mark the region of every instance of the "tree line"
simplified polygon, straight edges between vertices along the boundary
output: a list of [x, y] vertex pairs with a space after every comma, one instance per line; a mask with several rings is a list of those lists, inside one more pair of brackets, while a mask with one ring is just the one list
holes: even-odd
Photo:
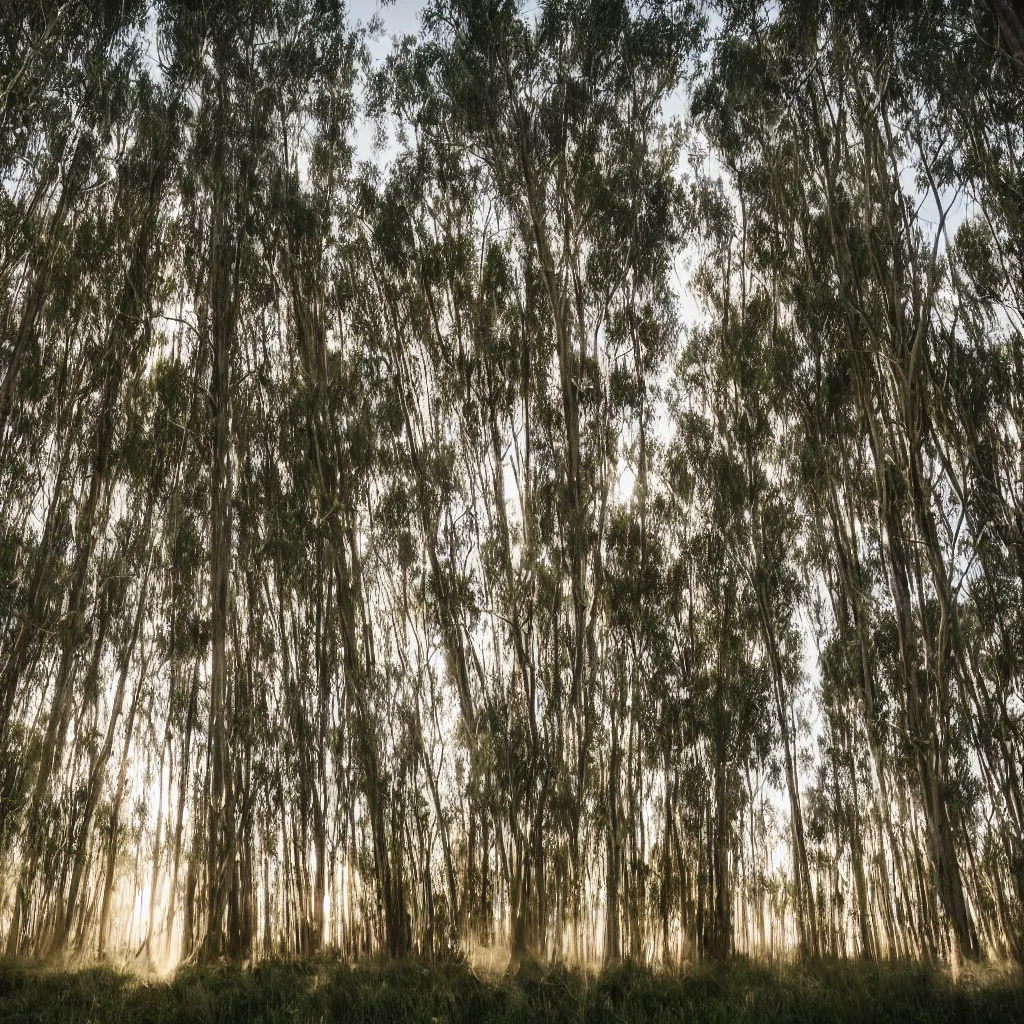
[[[428, 0], [419, 31], [373, 63], [366, 33], [337, 0], [35, 0], [0, 12], [0, 929], [7, 955], [113, 954], [206, 961], [283, 952], [446, 956], [502, 941], [518, 953], [586, 961], [767, 954], [945, 958], [1024, 957], [1024, 338], [1022, 334], [1024, 29], [1004, 0], [877, 5], [857, 0]], [[372, 130], [380, 145], [368, 160], [356, 140]]]

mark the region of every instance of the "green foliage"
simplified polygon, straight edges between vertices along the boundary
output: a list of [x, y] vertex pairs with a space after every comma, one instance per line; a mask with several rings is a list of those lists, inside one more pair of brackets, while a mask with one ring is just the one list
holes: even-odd
[[626, 964], [594, 977], [584, 972], [525, 964], [501, 980], [481, 981], [461, 965], [429, 965], [413, 961], [388, 964], [369, 962], [348, 966], [329, 961], [268, 961], [249, 968], [183, 968], [171, 982], [147, 981], [101, 968], [62, 973], [4, 965], [0, 972], [0, 1020], [102, 1024], [117, 1022], [250, 1022], [307, 1021], [470, 1022], [508, 1024], [515, 1022], [725, 1022], [853, 1022], [974, 1021], [978, 1024], [1010, 1024], [1019, 1020], [1022, 992], [1019, 978], [1012, 974], [965, 976], [958, 984], [931, 968], [898, 964], [876, 967], [825, 962], [801, 967], [767, 967], [738, 962], [725, 967], [695, 968], [683, 974], [658, 973]]
[[[374, 66], [364, 32], [334, 0], [167, 0], [93, 4], [45, 0], [0, 12], [0, 925], [12, 954], [130, 947], [146, 956], [247, 960], [256, 950], [439, 955], [497, 938], [538, 957], [664, 962], [797, 945], [809, 956], [1024, 957], [1024, 563], [1021, 41], [1004, 0], [929, 0], [912, 6], [806, 0], [428, 0], [418, 30]], [[654, 979], [625, 969], [597, 981], [526, 967], [505, 993], [524, 1015], [568, 986], [581, 1009], [661, 1013], [655, 992], [717, 987], [730, 1010], [731, 974]], [[387, 149], [357, 165], [357, 140], [373, 129]], [[216, 976], [244, 991], [260, 972]], [[796, 974], [777, 991], [810, 999]]]

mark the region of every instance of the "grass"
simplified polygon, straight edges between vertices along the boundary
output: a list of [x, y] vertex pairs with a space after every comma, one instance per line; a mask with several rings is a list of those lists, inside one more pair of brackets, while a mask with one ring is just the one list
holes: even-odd
[[63, 972], [0, 960], [0, 1022], [118, 1022], [219, 1022], [287, 1022], [293, 1024], [320, 1022], [467, 1022], [473, 1024], [544, 1022], [628, 1024], [643, 1022], [843, 1024], [847, 1022], [1024, 1022], [1024, 981], [1018, 971], [988, 969], [954, 981], [944, 973], [918, 964], [884, 965], [831, 962], [776, 966], [737, 961], [720, 966], [701, 965], [675, 975], [626, 964], [593, 976], [583, 971], [525, 963], [517, 971], [493, 982], [481, 981], [460, 964], [428, 965], [412, 960], [393, 963], [369, 962], [352, 966], [329, 960], [292, 961], [276, 960], [245, 967], [185, 968], [170, 981], [148, 981], [104, 966]]

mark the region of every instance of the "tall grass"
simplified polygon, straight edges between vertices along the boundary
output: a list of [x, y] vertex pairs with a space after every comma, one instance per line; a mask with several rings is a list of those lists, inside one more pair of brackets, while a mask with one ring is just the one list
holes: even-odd
[[675, 975], [626, 964], [594, 976], [584, 971], [526, 963], [494, 981], [480, 980], [462, 964], [429, 965], [415, 961], [349, 964], [326, 960], [291, 961], [274, 960], [247, 967], [184, 968], [168, 981], [143, 980], [134, 974], [98, 967], [65, 972], [0, 961], [0, 1022], [36, 1022], [175, 1022], [232, 1024], [244, 1022], [331, 1022], [401, 1022], [495, 1024], [544, 1022], [628, 1024], [643, 1022], [843, 1024], [847, 1022], [1024, 1022], [1024, 983], [1019, 973], [990, 969], [954, 980], [941, 971], [917, 964], [876, 965], [842, 962], [776, 966], [737, 961], [722, 965], [701, 965]]

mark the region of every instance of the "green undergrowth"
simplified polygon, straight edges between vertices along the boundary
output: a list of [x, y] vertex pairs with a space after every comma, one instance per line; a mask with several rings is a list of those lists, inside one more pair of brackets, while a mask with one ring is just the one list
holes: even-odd
[[626, 964], [594, 976], [585, 971], [527, 963], [495, 980], [482, 980], [460, 964], [428, 965], [418, 961], [345, 963], [327, 960], [271, 960], [247, 967], [182, 968], [171, 980], [155, 981], [105, 967], [60, 970], [0, 961], [0, 1022], [175, 1022], [233, 1024], [237, 1022], [373, 1022], [467, 1022], [471, 1024], [526, 1022], [587, 1022], [617, 1024], [640, 1022], [721, 1022], [727, 1024], [790, 1022], [939, 1022], [1024, 1022], [1024, 983], [1019, 972], [992, 968], [977, 970], [954, 981], [948, 974], [919, 964], [875, 965], [843, 962], [770, 965], [740, 961], [719, 965], [700, 965], [672, 974]]

